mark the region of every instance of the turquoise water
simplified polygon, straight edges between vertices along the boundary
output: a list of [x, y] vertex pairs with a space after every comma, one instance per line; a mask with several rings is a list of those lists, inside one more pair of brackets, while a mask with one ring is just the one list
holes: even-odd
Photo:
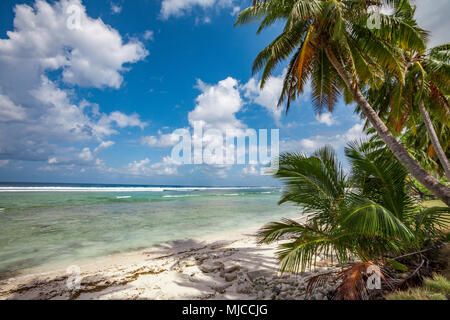
[[204, 188], [112, 187], [22, 187], [8, 187], [0, 186], [0, 278], [38, 268], [43, 268], [65, 263], [69, 264], [85, 259], [104, 256], [112, 253], [125, 252], [147, 247], [164, 242], [193, 238], [215, 233], [227, 232], [260, 225], [284, 217], [294, 217], [299, 215], [299, 209], [288, 205], [277, 206], [281, 190], [277, 188], [222, 188], [218, 189]]

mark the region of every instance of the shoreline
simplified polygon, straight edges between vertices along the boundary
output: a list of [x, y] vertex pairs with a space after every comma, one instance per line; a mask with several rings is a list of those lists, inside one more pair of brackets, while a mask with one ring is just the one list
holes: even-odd
[[[314, 272], [306, 272], [299, 275], [279, 275], [276, 254], [277, 244], [258, 246], [254, 233], [260, 228], [253, 227], [235, 231], [198, 237], [194, 239], [169, 242], [132, 252], [115, 254], [96, 259], [88, 263], [80, 263], [74, 274], [68, 274], [65, 269], [56, 269], [48, 272], [36, 274], [26, 274], [0, 281], [0, 300], [11, 299], [29, 299], [36, 300], [59, 299], [79, 299], [83, 300], [98, 299], [129, 300], [139, 299], [162, 300], [182, 300], [186, 299], [203, 300], [210, 299], [226, 300], [287, 298], [296, 299], [305, 299], [306, 279], [312, 275], [327, 270], [331, 266], [331, 262], [324, 261]], [[319, 298], [324, 298], [324, 293], [319, 293]]]
[[56, 273], [64, 273], [68, 267], [74, 265], [89, 269], [93, 268], [97, 265], [108, 267], [108, 264], [113, 264], [117, 261], [123, 261], [129, 259], [139, 260], [142, 255], [160, 248], [170, 246], [177, 246], [180, 252], [195, 249], [196, 246], [192, 247], [193, 243], [201, 243], [208, 244], [221, 241], [226, 238], [229, 241], [238, 240], [255, 235], [260, 226], [259, 225], [230, 231], [217, 232], [199, 236], [162, 242], [143, 247], [117, 252], [113, 252], [97, 257], [85, 257], [70, 261], [56, 261], [52, 263], [22, 269], [15, 272], [0, 274], [0, 289], [2, 281], [19, 280], [23, 278], [31, 278], [44, 276]]

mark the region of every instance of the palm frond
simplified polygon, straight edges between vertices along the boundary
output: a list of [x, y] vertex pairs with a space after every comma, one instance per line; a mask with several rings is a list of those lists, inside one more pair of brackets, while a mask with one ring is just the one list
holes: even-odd
[[360, 235], [380, 237], [386, 239], [395, 239], [403, 241], [411, 241], [413, 238], [413, 234], [405, 224], [391, 212], [381, 205], [368, 199], [361, 198], [360, 195], [353, 194], [348, 197], [347, 207], [342, 212], [340, 216], [340, 223], [343, 228], [354, 234]]

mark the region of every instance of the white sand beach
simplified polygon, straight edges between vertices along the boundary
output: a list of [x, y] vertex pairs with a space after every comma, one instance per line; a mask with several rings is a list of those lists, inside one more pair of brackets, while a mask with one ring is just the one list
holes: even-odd
[[[305, 295], [305, 281], [314, 273], [306, 272], [296, 275], [279, 275], [277, 267], [276, 254], [276, 245], [258, 245], [255, 236], [256, 228], [237, 232], [206, 237], [194, 240], [178, 241], [159, 245], [148, 249], [130, 253], [113, 255], [79, 265], [80, 275], [67, 273], [65, 269], [39, 274], [17, 276], [0, 282], [0, 299], [35, 299], [40, 300], [57, 299], [107, 299], [126, 300], [131, 299], [176, 300], [191, 299], [195, 300], [262, 299], [301, 299], [310, 298]], [[331, 261], [320, 261], [314, 272], [326, 272], [331, 265]], [[326, 299], [326, 291], [314, 293], [313, 299]]]

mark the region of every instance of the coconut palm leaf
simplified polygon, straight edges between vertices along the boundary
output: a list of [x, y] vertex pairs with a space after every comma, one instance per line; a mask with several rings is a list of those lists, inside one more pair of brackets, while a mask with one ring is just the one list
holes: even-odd
[[360, 195], [365, 197], [383, 206], [396, 217], [402, 220], [404, 213], [412, 208], [412, 203], [410, 198], [407, 193], [405, 180], [408, 174], [407, 170], [397, 161], [393, 155], [384, 148], [378, 148], [374, 147], [370, 144], [363, 144], [355, 142], [348, 144], [344, 152], [351, 163], [352, 169], [352, 174], [351, 178], [354, 184], [360, 188]]
[[304, 155], [287, 153], [280, 156], [279, 165], [279, 169], [275, 176], [285, 182], [286, 187], [281, 198], [280, 203], [293, 202], [303, 207], [305, 211], [311, 213], [326, 210], [333, 210], [345, 192], [345, 174], [340, 164], [336, 160], [335, 152], [329, 147], [320, 148], [311, 158]]
[[348, 196], [347, 205], [340, 215], [340, 223], [342, 228], [354, 234], [386, 238], [397, 239], [401, 241], [410, 241], [414, 238], [413, 234], [407, 226], [394, 214], [385, 207], [369, 199], [363, 198], [358, 194], [352, 194]]
[[420, 233], [424, 235], [431, 235], [435, 237], [439, 237], [443, 235], [445, 230], [450, 224], [450, 207], [431, 207], [433, 208], [428, 208], [415, 215], [415, 224], [416, 232]]

